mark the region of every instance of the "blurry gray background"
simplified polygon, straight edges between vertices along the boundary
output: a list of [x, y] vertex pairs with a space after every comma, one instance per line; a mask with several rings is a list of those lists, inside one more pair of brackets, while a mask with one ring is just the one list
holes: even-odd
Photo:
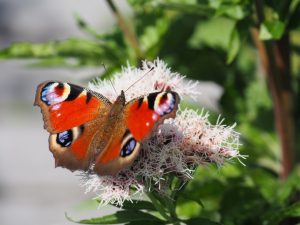
[[[65, 169], [54, 168], [54, 160], [48, 149], [48, 134], [43, 128], [42, 117], [39, 108], [33, 107], [33, 103], [36, 86], [42, 81], [51, 79], [66, 80], [87, 85], [79, 81], [86, 76], [91, 76], [99, 71], [86, 70], [40, 69], [34, 69], [29, 67], [30, 62], [19, 60], [11, 60], [9, 61], [0, 61], [0, 138], [1, 142], [0, 151], [0, 225], [7, 225], [52, 225], [73, 224], [65, 219], [64, 213], [68, 211], [70, 216], [76, 219], [105, 214], [111, 209], [102, 208], [97, 210], [76, 211], [75, 207], [83, 201], [95, 195], [84, 195], [84, 189], [79, 186], [79, 177]], [[3, 48], [16, 41], [26, 41], [41, 42], [49, 40], [59, 40], [83, 35], [76, 26], [73, 13], [78, 13], [87, 21], [99, 30], [107, 31], [115, 21], [105, 1], [95, 0], [0, 0], [0, 48]], [[118, 0], [116, 2], [122, 12], [126, 14], [131, 13], [125, 1]]]

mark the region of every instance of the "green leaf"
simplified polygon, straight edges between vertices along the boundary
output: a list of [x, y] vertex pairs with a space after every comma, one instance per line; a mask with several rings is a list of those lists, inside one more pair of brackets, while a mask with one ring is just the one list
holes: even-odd
[[188, 225], [220, 225], [220, 223], [215, 222], [205, 218], [203, 218], [197, 217], [199, 218], [194, 218], [187, 220], [183, 221]]
[[274, 210], [274, 211], [269, 213], [270, 217], [266, 219], [269, 220], [269, 224], [275, 225], [280, 223], [283, 219], [290, 217], [300, 217], [300, 202], [298, 202], [290, 206], [282, 208], [281, 210]]
[[86, 22], [78, 13], [75, 13], [74, 17], [78, 26], [80, 29], [93, 37], [98, 38], [104, 38], [102, 37], [104, 36], [99, 33]]
[[25, 42], [16, 43], [7, 48], [0, 51], [0, 59], [7, 58], [42, 58], [62, 56], [63, 57], [99, 57], [103, 52], [99, 45], [99, 43], [92, 41], [82, 39], [78, 39], [72, 38], [73, 39], [68, 39], [64, 41], [54, 41], [46, 43], [36, 44]]
[[267, 202], [256, 187], [249, 187], [242, 185], [237, 184], [236, 186], [230, 185], [229, 189], [224, 193], [223, 198], [220, 204], [220, 211], [222, 220], [226, 224], [230, 224], [234, 222], [234, 224], [261, 224], [261, 218], [265, 210], [269, 206]]
[[219, 7], [216, 12], [216, 16], [222, 16], [224, 15], [228, 17], [236, 20], [240, 20], [246, 17], [247, 13], [244, 9], [244, 7], [240, 5], [224, 5], [220, 7]]
[[155, 224], [158, 223], [163, 223], [165, 222], [161, 220], [154, 216], [150, 214], [139, 211], [133, 210], [126, 210], [122, 211], [118, 211], [114, 214], [108, 215], [102, 217], [87, 219], [76, 221], [66, 215], [66, 218], [71, 221], [74, 222], [82, 224], [116, 224], [132, 222], [150, 221]]
[[241, 45], [240, 34], [239, 35], [239, 31], [236, 27], [234, 28], [233, 28], [231, 33], [228, 47], [227, 54], [227, 64], [230, 64], [234, 60], [238, 53]]
[[289, 175], [288, 179], [283, 183], [282, 182], [277, 191], [276, 201], [277, 200], [280, 204], [284, 204], [285, 202], [289, 202], [289, 200], [294, 198], [295, 193], [299, 192], [300, 188], [299, 178], [300, 180], [300, 178], [298, 174], [298, 171], [294, 171], [293, 173]]
[[261, 24], [260, 29], [259, 38], [262, 40], [277, 40], [281, 38], [285, 31], [286, 26], [285, 25], [282, 21], [278, 20], [274, 20], [276, 21], [266, 21]]
[[[154, 224], [153, 221], [145, 220], [144, 221], [142, 220], [140, 221], [134, 221], [124, 224], [127, 225], [152, 225]], [[170, 222], [164, 221], [158, 221], [160, 222], [155, 222], [155, 225], [157, 225], [170, 224]]]
[[289, 28], [292, 29], [299, 28], [300, 26], [300, 0], [292, 0], [291, 4], [290, 5], [288, 15], [286, 16], [286, 20], [288, 23]]
[[213, 18], [205, 21], [201, 21], [197, 23], [194, 29], [194, 32], [189, 41], [189, 45], [194, 48], [200, 48], [203, 46], [209, 46], [216, 49], [217, 48], [221, 48], [225, 50], [227, 50], [229, 41], [230, 40], [231, 32], [234, 28], [236, 24], [233, 20], [226, 18]]
[[[122, 209], [131, 210], [143, 210], [156, 211], [155, 207], [154, 206], [151, 202], [142, 200], [137, 200], [139, 201], [132, 201], [134, 202], [129, 201], [125, 201], [123, 204]], [[113, 203], [113, 206], [121, 208], [117, 205], [114, 205]]]

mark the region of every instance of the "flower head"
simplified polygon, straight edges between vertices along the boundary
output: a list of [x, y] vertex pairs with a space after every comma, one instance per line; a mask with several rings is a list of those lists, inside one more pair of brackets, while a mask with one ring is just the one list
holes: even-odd
[[[209, 114], [203, 110], [199, 112], [189, 109], [178, 109], [175, 119], [168, 119], [154, 132], [150, 138], [144, 141], [141, 152], [130, 168], [126, 168], [121, 171], [115, 176], [100, 176], [87, 173], [83, 174], [83, 180], [82, 184], [86, 187], [87, 192], [92, 191], [96, 192], [103, 204], [112, 203], [121, 205], [126, 200], [130, 200], [133, 195], [149, 191], [149, 188], [154, 188], [158, 191], [164, 192], [163, 182], [168, 174], [172, 173], [181, 178], [187, 180], [192, 178], [193, 171], [198, 165], [210, 163], [214, 163], [220, 166], [228, 159], [241, 157], [238, 150], [239, 144], [239, 134], [233, 130], [234, 126], [229, 127], [222, 125], [222, 121], [218, 121], [216, 125], [212, 125], [208, 120]], [[127, 101], [150, 93], [159, 90], [168, 89], [176, 92], [184, 99], [185, 97], [194, 98], [201, 93], [197, 89], [197, 82], [191, 81], [187, 81], [184, 76], [171, 72], [164, 62], [158, 59], [153, 62], [144, 61], [141, 69], [133, 68], [129, 66], [123, 68], [122, 72], [116, 75], [113, 81], [116, 93], [108, 81], [98, 81], [97, 84], [90, 84], [91, 89], [106, 96], [112, 101], [116, 100], [117, 95], [121, 90], [125, 90]], [[134, 84], [140, 77], [144, 77], [138, 83]]]

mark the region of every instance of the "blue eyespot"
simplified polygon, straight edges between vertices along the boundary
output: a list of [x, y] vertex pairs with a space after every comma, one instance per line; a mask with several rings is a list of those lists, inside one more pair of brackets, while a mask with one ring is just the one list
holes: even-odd
[[136, 146], [136, 140], [134, 138], [130, 138], [126, 143], [122, 149], [121, 150], [120, 156], [121, 155], [123, 157], [129, 156], [132, 153]]
[[72, 130], [68, 130], [57, 134], [56, 142], [63, 147], [67, 147], [70, 146], [73, 140], [73, 134]]

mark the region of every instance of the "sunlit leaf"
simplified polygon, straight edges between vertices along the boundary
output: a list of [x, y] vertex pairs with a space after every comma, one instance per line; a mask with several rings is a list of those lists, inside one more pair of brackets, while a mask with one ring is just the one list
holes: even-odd
[[220, 7], [219, 7], [216, 12], [216, 16], [221, 16], [223, 15], [236, 20], [240, 20], [244, 18], [247, 14], [247, 12], [245, 11], [243, 6], [239, 5], [224, 5]]
[[73, 39], [68, 39], [64, 41], [54, 41], [46, 43], [36, 44], [31, 43], [27, 42], [23, 42], [12, 44], [11, 46], [0, 51], [0, 59], [9, 58], [41, 58], [61, 56], [62, 57], [96, 57], [102, 55], [103, 51], [100, 47], [99, 43], [92, 41], [84, 39], [79, 39], [71, 38]]
[[260, 29], [259, 38], [262, 40], [277, 40], [281, 38], [285, 31], [285, 25], [282, 21], [278, 20], [274, 20], [276, 21], [266, 21], [261, 24]]

